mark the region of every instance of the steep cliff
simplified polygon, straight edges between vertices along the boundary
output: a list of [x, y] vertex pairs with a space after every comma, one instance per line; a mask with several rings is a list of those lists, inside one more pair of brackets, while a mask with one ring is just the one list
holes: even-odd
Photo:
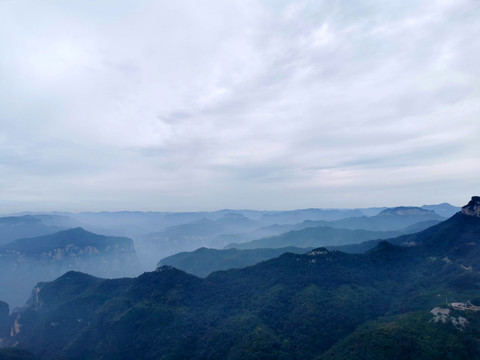
[[[0, 339], [8, 335], [9, 325], [8, 326], [9, 318], [9, 308], [8, 304], [2, 301], [0, 301]], [[0, 348], [1, 346], [1, 341], [0, 343]]]
[[7, 300], [9, 304], [16, 306], [23, 305], [28, 297], [33, 286], [38, 282], [52, 280], [70, 270], [76, 270], [102, 277], [111, 278], [138, 275], [141, 271], [136, 255], [132, 239], [121, 237], [105, 236], [92, 233], [80, 228], [76, 228], [49, 235], [16, 240], [0, 248], [0, 298]]

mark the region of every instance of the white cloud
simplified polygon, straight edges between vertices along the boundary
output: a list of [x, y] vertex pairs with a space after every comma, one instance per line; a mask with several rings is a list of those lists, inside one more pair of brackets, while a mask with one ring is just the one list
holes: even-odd
[[[477, 21], [480, 10], [475, 1], [451, 1], [384, 3], [364, 0], [353, 3], [296, 1], [287, 2], [221, 1], [210, 0], [205, 2], [91, 1], [52, 1], [47, 4], [30, 1], [0, 1], [0, 146], [1, 198], [9, 209], [27, 204], [38, 209], [149, 209], [172, 210], [229, 207], [278, 208], [359, 206], [450, 201], [461, 205], [475, 190], [480, 173], [472, 164], [479, 160], [480, 70], [478, 66], [480, 26]], [[391, 196], [378, 196], [378, 190], [391, 188]]]

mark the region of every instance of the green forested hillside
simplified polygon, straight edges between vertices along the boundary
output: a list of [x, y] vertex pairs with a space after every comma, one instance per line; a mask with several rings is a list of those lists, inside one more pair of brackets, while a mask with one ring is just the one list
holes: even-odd
[[[411, 248], [399, 248], [383, 243], [371, 253], [364, 255], [351, 255], [338, 252], [331, 253], [321, 249], [304, 255], [290, 254], [243, 269], [214, 273], [204, 280], [186, 274], [173, 268], [163, 267], [134, 279], [102, 280], [78, 273], [71, 272], [51, 283], [41, 285], [31, 307], [16, 315], [16, 321], [23, 326], [14, 339], [46, 359], [44, 352], [57, 356], [64, 355], [68, 358], [110, 359], [163, 358], [215, 358], [219, 359], [270, 358], [311, 358], [322, 355], [338, 341], [353, 332], [358, 325], [383, 315], [419, 311], [427, 312], [442, 303], [446, 297], [469, 300], [478, 289], [457, 287], [453, 282], [464, 274], [465, 270], [441, 260], [433, 261], [420, 256]], [[475, 282], [480, 282], [480, 277], [474, 273]]]
[[459, 359], [463, 360], [478, 359], [480, 355], [480, 312], [460, 312], [455, 315], [465, 317], [469, 324], [463, 328], [455, 327], [451, 322], [443, 323], [432, 322], [432, 314], [425, 311], [383, 318], [362, 325], [351, 334], [336, 344], [328, 351], [316, 360], [348, 360], [352, 359], [365, 360], [373, 360], [390, 359], [394, 360], [415, 359], [420, 360], [443, 359]]
[[0, 349], [0, 360], [35, 360], [35, 358], [34, 354], [28, 351], [20, 349], [16, 349], [8, 348], [6, 349]]
[[159, 266], [166, 265], [170, 265], [200, 277], [204, 277], [214, 271], [225, 270], [233, 268], [240, 268], [256, 264], [262, 261], [277, 257], [286, 252], [297, 253], [304, 253], [312, 249], [310, 248], [285, 247], [287, 248], [269, 249], [271, 248], [261, 249], [248, 249], [244, 250], [234, 249], [228, 249], [220, 250], [216, 249], [200, 248], [192, 252], [182, 252], [162, 259], [158, 264]]

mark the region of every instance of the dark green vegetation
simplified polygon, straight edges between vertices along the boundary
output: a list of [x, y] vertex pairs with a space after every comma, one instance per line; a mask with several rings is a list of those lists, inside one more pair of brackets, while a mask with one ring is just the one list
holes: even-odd
[[[79, 273], [70, 272], [54, 282], [41, 285], [37, 296], [32, 299], [32, 307], [14, 315], [21, 325], [21, 332], [15, 337], [23, 346], [40, 352], [46, 349], [53, 355], [65, 355], [69, 358], [219, 358], [310, 358], [320, 355], [342, 338], [353, 332], [358, 325], [382, 315], [408, 311], [428, 311], [446, 296], [461, 296], [466, 299], [471, 296], [468, 289], [459, 290], [443, 283], [446, 277], [453, 280], [465, 271], [440, 261], [428, 261], [410, 249], [399, 248], [384, 243], [368, 255], [351, 255], [340, 253], [327, 253], [321, 250], [304, 255], [288, 254], [246, 269], [214, 273], [204, 281], [172, 268], [161, 268], [155, 272], [145, 274], [135, 279], [103, 280]], [[424, 326], [437, 326], [426, 322]], [[441, 275], [438, 280], [432, 274]]]
[[305, 248], [287, 247], [275, 249], [271, 248], [261, 249], [251, 249], [245, 250], [231, 249], [219, 250], [215, 249], [201, 248], [191, 252], [182, 252], [165, 258], [160, 261], [158, 266], [169, 265], [186, 272], [200, 277], [204, 277], [215, 271], [246, 267], [281, 255], [287, 252], [303, 254], [312, 249]]
[[[285, 253], [279, 257], [243, 269], [214, 272], [203, 280], [168, 266], [132, 279], [105, 280], [76, 272], [70, 272], [52, 282], [39, 284], [27, 307], [12, 314], [9, 319], [11, 327], [15, 321], [19, 330], [4, 342], [14, 343], [35, 352], [40, 359], [64, 357], [68, 359], [290, 359], [294, 358], [417, 359], [446, 358], [475, 358], [479, 337], [478, 311], [450, 309], [444, 300], [477, 303], [480, 292], [480, 275], [477, 266], [480, 255], [480, 218], [465, 212], [422, 232], [397, 238], [396, 242], [412, 246], [396, 246], [384, 241], [366, 254], [349, 254], [318, 249], [302, 254]], [[438, 306], [448, 307], [452, 317], [443, 322], [433, 322], [434, 314], [429, 311]], [[469, 323], [453, 324], [461, 317]]]
[[3, 338], [8, 336], [10, 330], [8, 324], [9, 308], [8, 304], [2, 301], [0, 301], [0, 338]]
[[79, 228], [75, 228], [48, 235], [30, 238], [19, 239], [0, 247], [0, 298], [6, 301], [13, 306], [20, 306], [25, 303], [33, 287], [37, 282], [52, 280], [70, 270], [74, 269], [105, 277], [116, 277], [132, 275], [140, 273], [140, 268], [135, 253], [132, 240], [124, 237], [113, 237], [94, 234]]
[[425, 312], [416, 312], [383, 318], [362, 325], [351, 334], [336, 344], [317, 360], [348, 360], [352, 359], [365, 360], [372, 360], [389, 359], [394, 360], [415, 359], [424, 360], [437, 359], [460, 359], [465, 360], [476, 359], [480, 358], [480, 312], [461, 312], [454, 314], [466, 318], [470, 323], [462, 330], [456, 328], [451, 322], [434, 324], [430, 323], [433, 314]]
[[18, 349], [6, 348], [8, 349], [0, 349], [0, 360], [34, 360], [35, 358], [34, 354], [26, 350]]

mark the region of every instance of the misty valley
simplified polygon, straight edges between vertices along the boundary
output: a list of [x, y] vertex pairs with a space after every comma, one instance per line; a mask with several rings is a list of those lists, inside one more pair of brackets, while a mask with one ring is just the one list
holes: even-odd
[[0, 359], [385, 359], [475, 359], [480, 352], [480, 197], [474, 197], [462, 209], [448, 204], [385, 208], [343, 209], [309, 209], [285, 211], [224, 210], [209, 212], [139, 212], [19, 213], [0, 217]]

